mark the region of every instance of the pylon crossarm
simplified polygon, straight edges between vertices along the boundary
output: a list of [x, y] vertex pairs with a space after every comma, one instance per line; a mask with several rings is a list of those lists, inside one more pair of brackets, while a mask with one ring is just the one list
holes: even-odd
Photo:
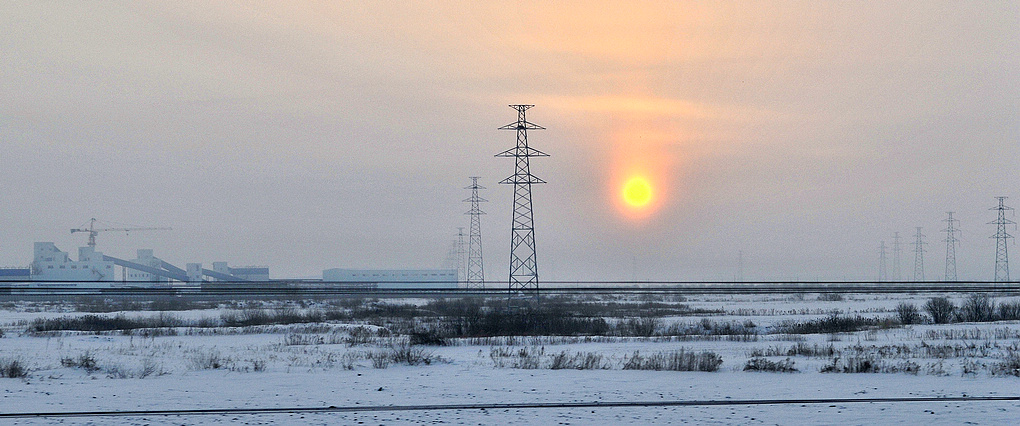
[[549, 155], [543, 152], [533, 148], [527, 147], [522, 147], [520, 148], [512, 148], [495, 155], [495, 157], [548, 157]]

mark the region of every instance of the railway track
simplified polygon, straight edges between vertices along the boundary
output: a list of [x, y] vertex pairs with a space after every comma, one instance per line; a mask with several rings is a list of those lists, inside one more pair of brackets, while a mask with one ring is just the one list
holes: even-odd
[[[842, 293], [853, 294], [972, 293], [1020, 293], [1020, 282], [1003, 283], [980, 281], [958, 282], [910, 282], [882, 283], [860, 282], [760, 282], [738, 283], [724, 282], [638, 281], [549, 281], [540, 290], [541, 295], [627, 295], [716, 294], [723, 295], [768, 294]], [[435, 298], [458, 297], [503, 297], [508, 291], [502, 287], [479, 289], [455, 289], [456, 283], [449, 283], [449, 288], [414, 288], [414, 283], [406, 283], [405, 287], [375, 288], [368, 286], [346, 286], [342, 283], [316, 282], [273, 282], [255, 285], [251, 283], [218, 283], [214, 286], [200, 286], [165, 288], [119, 288], [115, 282], [111, 288], [87, 288], [77, 287], [65, 282], [36, 283], [32, 286], [16, 285], [0, 285], [0, 296], [5, 298], [91, 295], [133, 297], [204, 297], [231, 298], [284, 297], [416, 297]]]
[[833, 398], [710, 400], [633, 401], [587, 402], [546, 402], [524, 403], [389, 405], [377, 406], [336, 406], [314, 407], [245, 408], [154, 410], [137, 410], [0, 413], [0, 419], [111, 417], [201, 416], [214, 415], [320, 413], [344, 413], [377, 412], [510, 409], [519, 410], [531, 409], [582, 408], [671, 407], [746, 406], [773, 405], [846, 404], [885, 403], [944, 403], [948, 402], [969, 403], [994, 402], [1020, 402], [1020, 396], [962, 396], [960, 397], [897, 397], [875, 398]]

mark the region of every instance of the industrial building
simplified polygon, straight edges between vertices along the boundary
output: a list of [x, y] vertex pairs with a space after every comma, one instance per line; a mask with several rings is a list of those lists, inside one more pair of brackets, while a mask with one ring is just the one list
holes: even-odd
[[193, 283], [214, 281], [231, 282], [269, 281], [269, 268], [256, 266], [233, 268], [225, 262], [214, 262], [212, 270], [203, 268], [202, 263], [188, 263], [186, 269], [179, 268], [155, 256], [152, 249], [138, 249], [134, 260], [125, 260], [106, 255], [98, 251], [91, 245], [79, 248], [78, 259], [73, 261], [68, 253], [61, 250], [52, 242], [35, 242], [33, 262], [27, 270], [16, 268], [0, 269], [0, 280], [32, 282], [34, 286], [58, 285], [62, 286], [73, 285], [95, 288], [112, 287], [160, 287], [171, 286], [173, 282], [184, 282]]

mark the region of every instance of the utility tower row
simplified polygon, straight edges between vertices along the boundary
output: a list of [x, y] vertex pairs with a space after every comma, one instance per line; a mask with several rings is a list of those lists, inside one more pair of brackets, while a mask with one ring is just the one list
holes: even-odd
[[[997, 220], [988, 223], [996, 226], [996, 233], [990, 237], [996, 239], [996, 250], [994, 282], [1010, 282], [1008, 262], [1008, 240], [1015, 237], [1007, 232], [1008, 225], [1016, 226], [1016, 222], [1006, 218], [1006, 212], [1015, 210], [1005, 205], [1005, 197], [995, 197], [998, 201], [998, 206], [990, 209], [997, 211]], [[960, 241], [958, 236], [960, 232], [959, 220], [954, 217], [954, 212], [947, 212], [947, 218], [941, 221], [946, 223], [946, 228], [942, 230], [946, 235], [945, 240], [945, 268], [943, 276], [944, 281], [958, 281], [956, 251]], [[897, 231], [893, 237], [893, 248], [892, 271], [891, 278], [887, 272], [886, 241], [881, 241], [880, 248], [878, 281], [901, 281], [901, 243], [900, 236]], [[922, 227], [916, 227], [914, 238], [914, 262], [913, 281], [925, 281], [924, 253], [928, 251], [923, 247], [928, 244], [925, 240], [926, 236], [922, 232]]]
[[[541, 130], [545, 128], [526, 121], [526, 111], [534, 105], [509, 105], [518, 112], [517, 121], [498, 129], [516, 131], [517, 142], [515, 147], [499, 153], [495, 157], [510, 157], [515, 159], [515, 173], [498, 183], [514, 186], [511, 234], [510, 264], [508, 286], [508, 305], [511, 310], [517, 310], [533, 306], [539, 300], [539, 287], [531, 188], [532, 184], [541, 184], [546, 182], [530, 173], [530, 158], [549, 156], [528, 145], [528, 130]], [[471, 217], [467, 246], [467, 260], [463, 261], [465, 254], [463, 228], [459, 228], [457, 244], [458, 274], [465, 288], [485, 288], [480, 218], [485, 212], [480, 209], [479, 203], [488, 201], [479, 196], [479, 190], [486, 189], [478, 183], [479, 177], [471, 177], [472, 184], [464, 189], [471, 189], [471, 197], [462, 201], [471, 203], [470, 211], [464, 213]]]

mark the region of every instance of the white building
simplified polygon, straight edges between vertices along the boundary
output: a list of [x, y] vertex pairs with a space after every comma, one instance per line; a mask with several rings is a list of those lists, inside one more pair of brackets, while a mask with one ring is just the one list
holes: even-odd
[[[167, 283], [170, 279], [154, 274], [134, 269], [124, 268], [122, 270], [124, 281], [133, 282], [160, 282]], [[157, 269], [161, 268], [162, 261], [154, 256], [152, 249], [137, 249], [137, 258], [130, 261], [130, 262]]]
[[105, 261], [103, 253], [95, 251], [92, 247], [79, 247], [78, 261], [72, 261], [67, 253], [60, 250], [51, 242], [34, 242], [34, 259], [30, 267], [33, 281], [113, 281], [115, 277], [114, 261]]
[[242, 280], [251, 281], [270, 281], [269, 268], [264, 266], [252, 266], [230, 267], [227, 262], [212, 262], [213, 271], [224, 274], [230, 275]]
[[349, 269], [336, 268], [323, 270], [323, 282], [374, 284], [380, 289], [409, 288], [457, 288], [458, 282], [458, 269], [429, 269], [407, 270], [357, 269]]

